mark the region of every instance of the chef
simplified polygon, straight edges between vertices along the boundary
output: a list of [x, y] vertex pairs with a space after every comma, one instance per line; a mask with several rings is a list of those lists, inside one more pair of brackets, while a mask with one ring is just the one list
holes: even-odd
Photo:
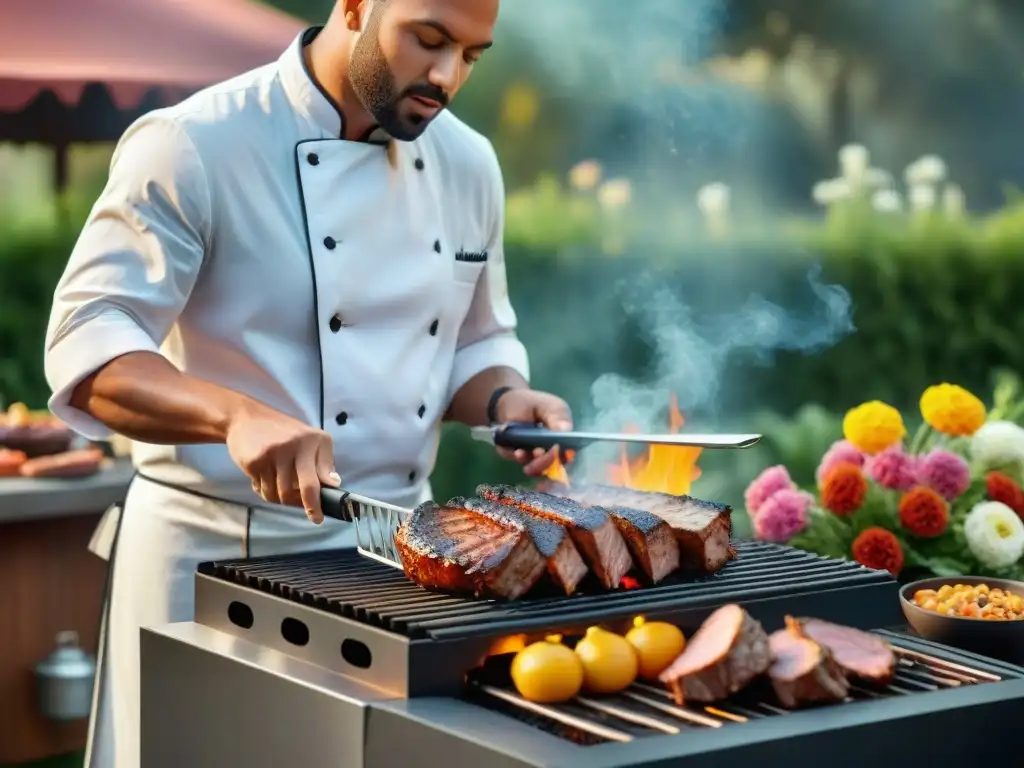
[[[91, 213], [55, 292], [45, 361], [53, 412], [89, 439], [128, 436], [137, 472], [122, 508], [111, 509], [94, 537], [94, 549], [110, 559], [108, 594], [87, 766], [133, 768], [139, 765], [139, 627], [192, 619], [192, 577], [199, 561], [353, 545], [347, 525], [323, 518], [318, 489], [329, 484], [407, 508], [429, 498], [441, 423], [541, 422], [554, 429], [571, 428], [571, 413], [561, 398], [529, 389], [528, 355], [516, 335], [516, 316], [509, 301], [502, 245], [505, 193], [496, 154], [487, 140], [445, 110], [491, 43], [499, 0], [339, 0], [326, 26], [307, 30], [273, 63], [140, 118], [123, 136], [114, 154], [107, 185]], [[554, 453], [509, 454], [535, 476], [551, 464]]]

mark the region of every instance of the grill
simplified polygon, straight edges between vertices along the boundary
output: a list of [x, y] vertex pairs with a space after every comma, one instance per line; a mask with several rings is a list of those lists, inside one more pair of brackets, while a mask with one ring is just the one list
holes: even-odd
[[[490, 669], [478, 673], [468, 687], [466, 698], [476, 704], [502, 713], [578, 745], [591, 746], [612, 742], [627, 743], [646, 737], [720, 728], [791, 715], [794, 711], [781, 707], [766, 681], [759, 681], [731, 699], [711, 706], [677, 706], [665, 688], [641, 683], [635, 684], [617, 696], [594, 698], [583, 696], [566, 705], [540, 705], [524, 700], [512, 689], [505, 666], [489, 665]], [[907, 638], [888, 632], [875, 632], [894, 647], [898, 656], [897, 674], [893, 682], [885, 687], [853, 686], [845, 703], [897, 698], [1021, 678], [1021, 673], [1011, 670], [991, 671], [912, 649]]]
[[786, 614], [813, 616], [861, 628], [901, 624], [896, 582], [886, 573], [776, 545], [760, 542], [738, 542], [739, 557], [715, 575], [694, 577], [677, 574], [658, 586], [632, 590], [581, 592], [572, 596], [537, 597], [508, 603], [448, 596], [425, 591], [407, 580], [404, 574], [368, 559], [351, 550], [201, 564], [196, 589], [197, 621], [303, 658], [401, 696], [459, 695], [468, 669], [506, 647], [510, 641], [553, 633], [573, 634], [597, 622], [622, 632], [638, 614], [693, 629], [715, 608], [727, 602], [740, 603], [769, 630], [780, 627]]
[[507, 678], [513, 650], [535, 638], [559, 632], [569, 642], [595, 623], [623, 632], [635, 616], [674, 622], [690, 635], [712, 610], [727, 602], [739, 602], [770, 631], [782, 627], [785, 614], [811, 616], [863, 629], [902, 625], [896, 582], [887, 574], [767, 543], [739, 542], [739, 558], [713, 576], [689, 578], [678, 574], [657, 587], [562, 596], [537, 596], [509, 603], [453, 597], [427, 592], [408, 581], [402, 573], [351, 550], [202, 564], [196, 578], [196, 620], [141, 631], [142, 764], [150, 768], [178, 768], [183, 765], [243, 765], [260, 768], [310, 764], [368, 768], [427, 768], [441, 760], [450, 768], [660, 767], [716, 768], [721, 765], [798, 766], [826, 763], [832, 768], [945, 765], [1005, 758], [1014, 725], [1024, 717], [1024, 669], [888, 631], [874, 630], [897, 649], [900, 669], [892, 684], [884, 688], [855, 687], [846, 702], [794, 711], [781, 708], [764, 680], [713, 706], [678, 706], [661, 687], [638, 683], [615, 697], [581, 697], [566, 705], [538, 706], [520, 698]]

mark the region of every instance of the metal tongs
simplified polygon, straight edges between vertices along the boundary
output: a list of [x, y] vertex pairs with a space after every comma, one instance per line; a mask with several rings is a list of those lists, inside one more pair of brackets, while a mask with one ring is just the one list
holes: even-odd
[[540, 426], [522, 423], [509, 424], [470, 428], [472, 436], [475, 440], [489, 443], [502, 448], [531, 450], [539, 448], [546, 450], [558, 445], [562, 451], [576, 451], [596, 442], [606, 442], [689, 447], [708, 449], [744, 449], [756, 445], [763, 436], [759, 434], [666, 434], [608, 433], [571, 431], [563, 432], [550, 430]]

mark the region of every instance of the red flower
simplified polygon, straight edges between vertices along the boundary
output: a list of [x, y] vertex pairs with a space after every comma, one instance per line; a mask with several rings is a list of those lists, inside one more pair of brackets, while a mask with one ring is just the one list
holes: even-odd
[[923, 538], [934, 538], [940, 535], [947, 529], [949, 520], [949, 509], [946, 500], [933, 489], [918, 485], [903, 495], [899, 504], [899, 517], [903, 528], [913, 535]]
[[987, 496], [990, 500], [1000, 502], [1009, 507], [1020, 516], [1024, 518], [1024, 492], [1014, 480], [1002, 472], [992, 471], [985, 475]]
[[861, 468], [855, 464], [847, 462], [839, 462], [824, 476], [821, 488], [821, 497], [822, 505], [837, 515], [845, 517], [851, 515], [861, 507], [868, 489], [868, 482]]
[[852, 547], [852, 553], [855, 560], [866, 567], [877, 570], [886, 570], [896, 576], [901, 572], [904, 562], [904, 556], [899, 541], [893, 533], [883, 528], [877, 527], [871, 527], [863, 531], [854, 541]]

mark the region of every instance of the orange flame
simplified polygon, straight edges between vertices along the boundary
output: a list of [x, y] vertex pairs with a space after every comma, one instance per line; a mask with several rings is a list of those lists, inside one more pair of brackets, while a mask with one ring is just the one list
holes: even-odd
[[[667, 493], [674, 495], [684, 495], [689, 493], [693, 482], [702, 474], [697, 462], [703, 449], [690, 447], [659, 445], [651, 445], [644, 453], [631, 458], [624, 447], [619, 459], [607, 467], [605, 482], [642, 491]], [[669, 432], [678, 435], [686, 422], [678, 407], [678, 399], [672, 395], [669, 412]], [[557, 460], [545, 473], [545, 477], [555, 482], [569, 484], [569, 479], [565, 466]], [[635, 433], [641, 431], [634, 425], [627, 425], [623, 431]]]

